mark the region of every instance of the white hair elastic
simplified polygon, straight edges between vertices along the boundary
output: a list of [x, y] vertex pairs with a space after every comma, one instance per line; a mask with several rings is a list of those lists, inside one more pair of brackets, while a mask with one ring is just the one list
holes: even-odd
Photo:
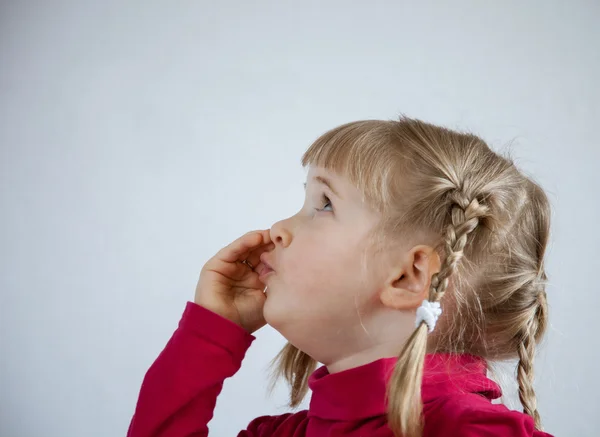
[[442, 312], [439, 302], [429, 302], [428, 300], [424, 300], [421, 305], [417, 310], [416, 315], [417, 315], [415, 327], [416, 325], [417, 329], [424, 320], [429, 329], [429, 332], [432, 332], [435, 326], [438, 319]]

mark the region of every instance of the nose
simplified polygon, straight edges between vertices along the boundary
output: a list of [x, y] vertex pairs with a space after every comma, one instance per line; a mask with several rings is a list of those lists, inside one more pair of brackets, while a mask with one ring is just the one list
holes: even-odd
[[292, 234], [290, 230], [291, 218], [287, 218], [279, 221], [272, 225], [270, 231], [270, 235], [271, 239], [275, 244], [276, 246], [280, 245], [285, 248], [285, 247], [289, 246], [292, 240]]

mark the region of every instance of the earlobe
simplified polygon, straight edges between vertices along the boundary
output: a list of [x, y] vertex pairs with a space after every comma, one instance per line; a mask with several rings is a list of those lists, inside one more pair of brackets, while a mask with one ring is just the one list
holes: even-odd
[[386, 286], [382, 291], [380, 295], [381, 302], [387, 307], [392, 309], [399, 310], [408, 310], [416, 307], [413, 302], [414, 297], [412, 293], [405, 289], [398, 287]]

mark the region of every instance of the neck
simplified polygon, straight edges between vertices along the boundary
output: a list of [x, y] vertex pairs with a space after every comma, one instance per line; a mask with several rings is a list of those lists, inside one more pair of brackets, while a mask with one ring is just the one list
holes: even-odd
[[398, 346], [397, 342], [391, 343], [379, 344], [374, 347], [357, 352], [349, 355], [343, 356], [329, 362], [323, 362], [330, 374], [339, 372], [366, 364], [382, 358], [387, 358], [398, 357], [401, 351]]
[[335, 373], [366, 364], [382, 358], [395, 357], [399, 356], [405, 343], [408, 339], [413, 330], [414, 322], [412, 315], [407, 316], [396, 311], [383, 311], [373, 318], [377, 323], [365, 321], [367, 325], [366, 330], [362, 324], [349, 332], [343, 344], [353, 346], [345, 350], [340, 350], [328, 357], [324, 361], [320, 360], [327, 368], [330, 373]]

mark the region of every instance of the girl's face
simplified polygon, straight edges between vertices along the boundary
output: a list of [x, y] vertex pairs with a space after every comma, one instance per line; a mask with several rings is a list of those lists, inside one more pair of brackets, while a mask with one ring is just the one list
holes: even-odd
[[271, 238], [275, 245], [275, 249], [264, 256], [275, 272], [266, 277], [267, 297], [264, 308], [264, 319], [294, 345], [325, 365], [336, 363], [357, 353], [379, 347], [390, 338], [399, 339], [398, 330], [391, 336], [382, 335], [383, 331], [392, 329], [398, 322], [398, 312], [393, 313], [382, 304], [379, 293], [386, 281], [390, 265], [382, 258], [369, 257], [369, 270], [362, 271], [362, 254], [366, 247], [368, 231], [379, 222], [379, 215], [361, 201], [359, 192], [348, 180], [322, 168], [309, 167], [304, 205], [295, 215], [275, 223], [271, 228]]

